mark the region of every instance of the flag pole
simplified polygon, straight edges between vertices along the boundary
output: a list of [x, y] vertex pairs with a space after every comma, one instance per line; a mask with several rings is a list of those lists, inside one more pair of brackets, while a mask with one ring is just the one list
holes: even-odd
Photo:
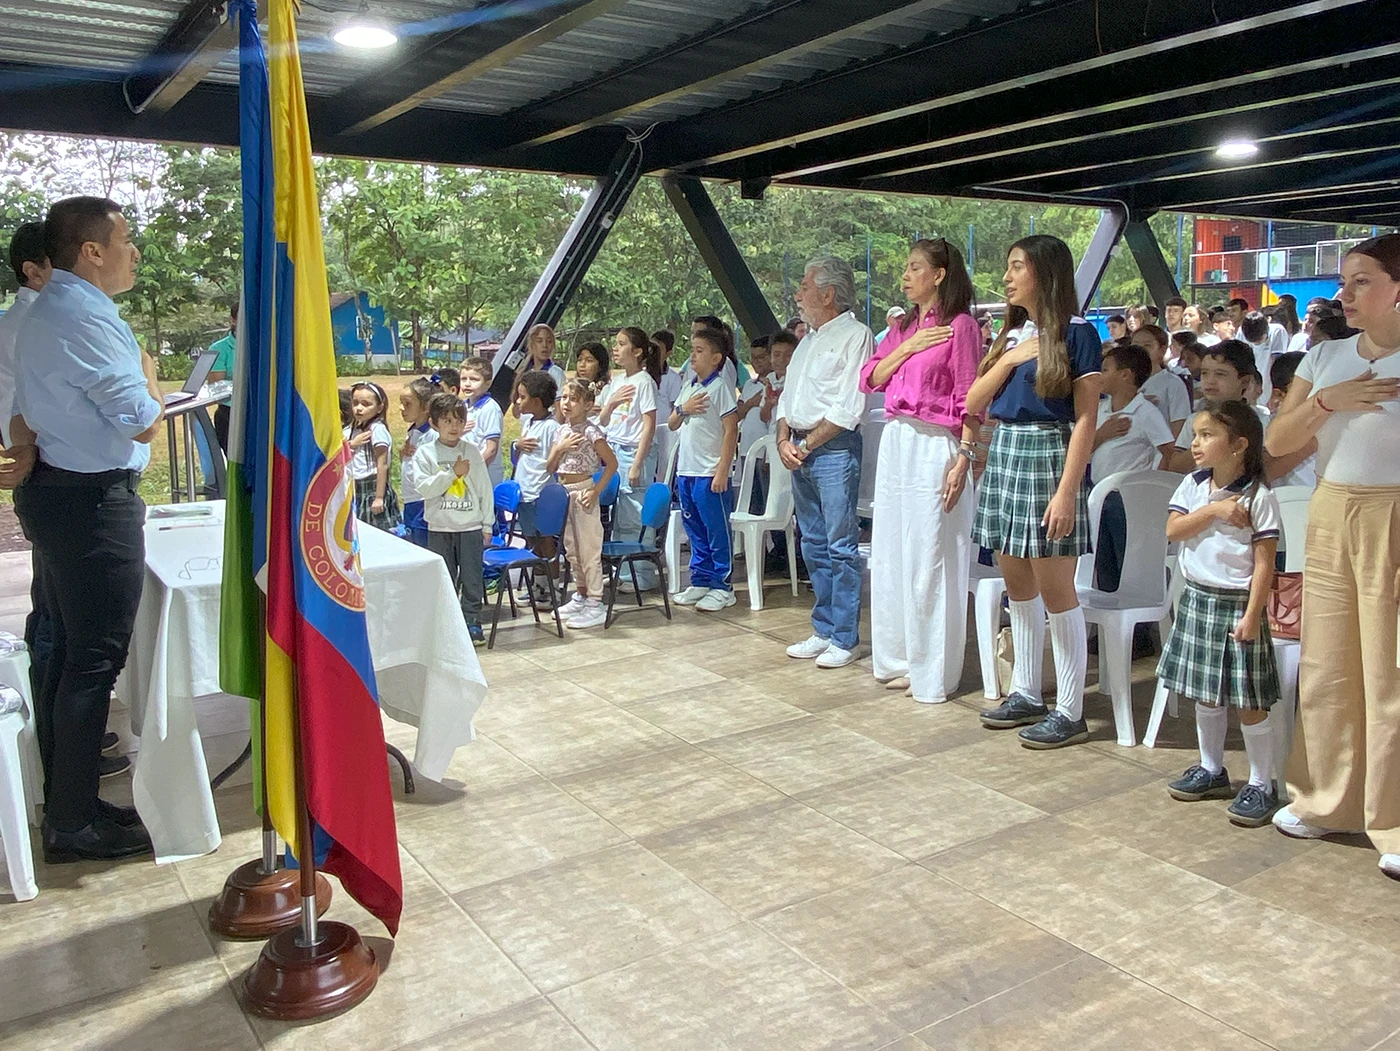
[[[267, 722], [264, 690], [260, 688], [258, 697], [254, 702], [259, 742], [257, 769], [262, 807], [262, 857], [241, 864], [227, 877], [223, 888], [210, 906], [208, 917], [210, 931], [231, 939], [263, 939], [302, 923], [308, 894], [300, 872], [287, 868], [279, 855], [276, 832], [271, 819], [267, 778]], [[310, 894], [316, 916], [323, 915], [331, 903], [332, 888], [324, 876], [315, 873]], [[266, 668], [266, 598], [260, 594], [257, 611], [260, 667]]]
[[336, 921], [320, 921], [316, 904], [317, 873], [312, 821], [306, 791], [304, 743], [301, 730], [299, 690], [294, 677], [292, 689], [294, 774], [296, 799], [301, 922], [271, 937], [242, 982], [242, 1001], [248, 1012], [281, 1021], [304, 1021], [338, 1013], [358, 1005], [374, 990], [379, 974], [377, 958], [353, 926]]

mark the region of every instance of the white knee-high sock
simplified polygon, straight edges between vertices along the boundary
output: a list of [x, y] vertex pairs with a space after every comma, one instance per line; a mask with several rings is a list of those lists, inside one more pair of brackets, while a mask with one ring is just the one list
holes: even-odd
[[1084, 689], [1087, 667], [1087, 632], [1085, 619], [1081, 607], [1077, 607], [1061, 613], [1050, 613], [1048, 618], [1057, 680], [1057, 710], [1076, 721], [1082, 718]]
[[1198, 739], [1202, 767], [1213, 775], [1220, 773], [1223, 768], [1225, 743], [1228, 726], [1228, 715], [1226, 707], [1222, 705], [1208, 705], [1196, 702], [1195, 709]]
[[1257, 787], [1268, 789], [1271, 785], [1273, 752], [1271, 714], [1259, 723], [1241, 725], [1247, 757], [1250, 764], [1250, 774], [1249, 783]]
[[1043, 698], [1042, 671], [1045, 631], [1045, 613], [1042, 600], [1038, 596], [1032, 600], [1022, 601], [1010, 600], [1009, 605], [1014, 657], [1011, 691], [1039, 701]]

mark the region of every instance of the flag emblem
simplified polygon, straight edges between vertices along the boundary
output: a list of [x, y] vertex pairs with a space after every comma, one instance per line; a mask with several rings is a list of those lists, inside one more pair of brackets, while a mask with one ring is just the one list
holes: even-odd
[[343, 448], [339, 454], [331, 458], [316, 471], [309, 483], [303, 509], [301, 539], [303, 557], [313, 579], [329, 598], [347, 609], [361, 611], [365, 610], [365, 598], [353, 504], [353, 485], [346, 467], [349, 448]]

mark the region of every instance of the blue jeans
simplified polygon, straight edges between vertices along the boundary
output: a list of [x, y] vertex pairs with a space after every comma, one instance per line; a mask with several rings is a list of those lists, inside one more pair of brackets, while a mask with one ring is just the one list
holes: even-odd
[[[628, 476], [636, 457], [636, 447], [614, 445], [613, 449], [617, 457], [620, 486], [618, 498], [614, 508], [612, 540], [636, 543], [642, 524], [642, 507], [647, 488], [655, 479], [657, 463], [657, 451], [654, 443], [641, 469], [639, 484], [634, 490], [629, 484]], [[656, 569], [647, 563], [634, 563], [621, 573], [620, 583], [630, 582], [634, 573], [638, 588], [646, 591], [658, 586]]]
[[811, 617], [814, 633], [849, 651], [858, 646], [862, 571], [858, 548], [859, 528], [857, 513], [863, 441], [858, 430], [846, 431], [812, 451], [792, 477], [793, 496], [801, 537], [801, 549], [816, 599]]
[[690, 571], [690, 586], [731, 591], [732, 551], [729, 520], [734, 495], [732, 488], [723, 493], [715, 493], [711, 490], [712, 478], [708, 476], [678, 476], [676, 480], [684, 527], [691, 548]]

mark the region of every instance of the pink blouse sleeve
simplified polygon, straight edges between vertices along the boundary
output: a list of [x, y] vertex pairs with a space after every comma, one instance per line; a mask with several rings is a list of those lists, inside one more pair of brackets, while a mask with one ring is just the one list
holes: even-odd
[[876, 348], [873, 354], [861, 369], [859, 386], [862, 393], [868, 394], [884, 390], [888, 383], [876, 388], [872, 383], [872, 377], [875, 369], [881, 360], [893, 352], [902, 342], [901, 334], [896, 327], [892, 326]]
[[949, 354], [949, 362], [954, 381], [952, 396], [953, 415], [961, 419], [966, 413], [965, 406], [967, 394], [977, 377], [977, 373], [983, 354], [981, 328], [971, 314], [963, 313], [954, 318], [952, 322], [953, 332]]

